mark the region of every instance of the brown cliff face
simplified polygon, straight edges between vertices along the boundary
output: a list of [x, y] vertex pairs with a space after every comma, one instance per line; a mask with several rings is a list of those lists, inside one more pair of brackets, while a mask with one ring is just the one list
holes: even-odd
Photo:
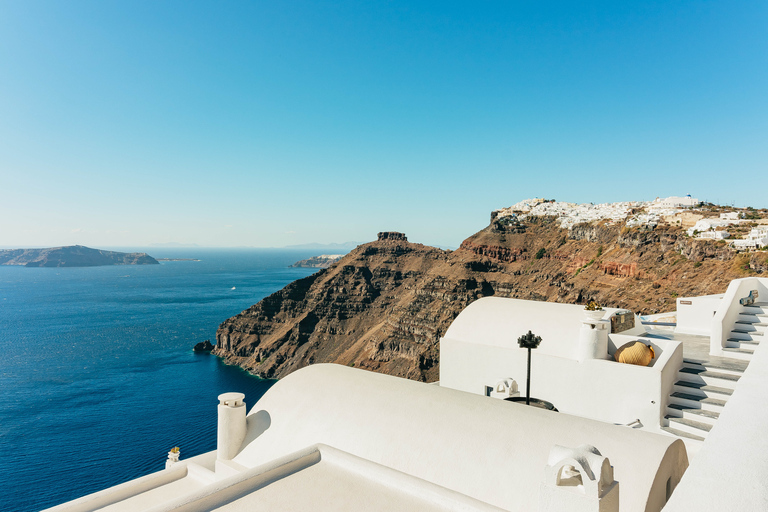
[[718, 243], [688, 239], [679, 228], [667, 227], [648, 231], [601, 224], [575, 226], [569, 230], [560, 228], [552, 218], [530, 218], [524, 224], [506, 225], [496, 222], [464, 241], [457, 251], [447, 251], [408, 242], [403, 234], [382, 232], [377, 241], [359, 246], [332, 267], [297, 281], [220, 325], [214, 353], [263, 377], [278, 378], [311, 363], [335, 362], [422, 381], [438, 379], [438, 342], [454, 318], [473, 300], [490, 295], [536, 300], [581, 303], [591, 300], [610, 306], [627, 308], [641, 314], [675, 310], [675, 297], [723, 292], [731, 279], [768, 271], [766, 252], [738, 254]]

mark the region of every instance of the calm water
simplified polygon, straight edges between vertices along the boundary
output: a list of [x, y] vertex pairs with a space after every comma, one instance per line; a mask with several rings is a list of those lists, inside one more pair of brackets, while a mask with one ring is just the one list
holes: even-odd
[[48, 507], [162, 469], [169, 448], [179, 445], [182, 459], [215, 449], [217, 394], [229, 391], [244, 391], [249, 409], [272, 383], [223, 364], [213, 355], [192, 353], [192, 344], [209, 338], [214, 343], [218, 324], [296, 279], [311, 274], [314, 270], [287, 268], [289, 264], [312, 255], [300, 251], [236, 250], [148, 249], [154, 257], [201, 258], [197, 261], [164, 262], [160, 265], [46, 269], [0, 266], [0, 471], [5, 483], [0, 499], [1, 511], [33, 511]]

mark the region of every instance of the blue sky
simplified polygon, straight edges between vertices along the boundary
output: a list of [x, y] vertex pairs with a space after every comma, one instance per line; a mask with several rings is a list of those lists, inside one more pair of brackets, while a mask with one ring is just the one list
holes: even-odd
[[135, 246], [172, 242], [214, 246], [279, 246], [312, 242], [370, 241], [381, 230], [402, 230], [414, 241], [451, 247], [486, 225], [491, 211], [533, 196], [594, 203], [690, 194], [713, 202], [767, 208], [768, 106], [768, 2], [589, 2], [504, 1], [492, 2], [380, 2], [0, 1], [0, 246], [26, 247], [58, 245]]

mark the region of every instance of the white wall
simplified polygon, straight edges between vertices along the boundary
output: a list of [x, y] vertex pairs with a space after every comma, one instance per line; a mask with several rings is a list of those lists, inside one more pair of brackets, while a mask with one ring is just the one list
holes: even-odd
[[[627, 424], [639, 418], [645, 426], [658, 426], [666, 412], [666, 403], [678, 370], [682, 364], [682, 347], [679, 342], [644, 338], [643, 342], [652, 344], [657, 356], [652, 366], [644, 367], [619, 363], [612, 360], [587, 360], [581, 363], [574, 359], [547, 355], [538, 349], [532, 350], [531, 396], [552, 402], [559, 411], [617, 424]], [[492, 386], [500, 379], [510, 377], [517, 381], [521, 396], [526, 394], [527, 350], [515, 346], [500, 347], [455, 340], [444, 336], [440, 346], [440, 386], [483, 395], [486, 386]], [[637, 337], [612, 335], [613, 343], [619, 346]]]
[[723, 294], [692, 297], [678, 298], [676, 302], [677, 316], [677, 325], [675, 329], [676, 333], [699, 335], [708, 336], [711, 334], [713, 318], [716, 311], [722, 302]]
[[[445, 333], [445, 338], [501, 347], [517, 347], [517, 339], [530, 330], [545, 341], [537, 348], [537, 353], [567, 358], [576, 358], [576, 349], [574, 343], [578, 339], [584, 313], [585, 306], [494, 297], [485, 297], [474, 302], [462, 311]], [[639, 317], [635, 316], [635, 328], [624, 333], [639, 334], [645, 332], [641, 324]], [[603, 318], [607, 318], [614, 312], [623, 310], [612, 308], [605, 308]]]
[[731, 281], [724, 295], [720, 305], [713, 318], [710, 339], [710, 355], [724, 356], [723, 349], [735, 322], [739, 317], [742, 307], [739, 300], [749, 294], [750, 290], [756, 289], [759, 293], [758, 301], [766, 301], [768, 297], [768, 278], [754, 278], [750, 277]]

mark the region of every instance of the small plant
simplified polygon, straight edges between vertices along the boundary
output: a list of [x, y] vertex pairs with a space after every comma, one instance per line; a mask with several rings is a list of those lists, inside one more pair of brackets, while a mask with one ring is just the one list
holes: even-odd
[[542, 259], [544, 256], [546, 252], [545, 248], [542, 247], [537, 251], [535, 255], [535, 259]]
[[697, 268], [703, 265], [702, 264], [701, 262], [695, 262], [694, 264], [694, 268]]
[[595, 301], [590, 301], [585, 307], [584, 309], [588, 311], [600, 311], [604, 309]]
[[602, 255], [603, 249], [603, 245], [599, 246], [597, 253], [596, 258], [598, 258]]

